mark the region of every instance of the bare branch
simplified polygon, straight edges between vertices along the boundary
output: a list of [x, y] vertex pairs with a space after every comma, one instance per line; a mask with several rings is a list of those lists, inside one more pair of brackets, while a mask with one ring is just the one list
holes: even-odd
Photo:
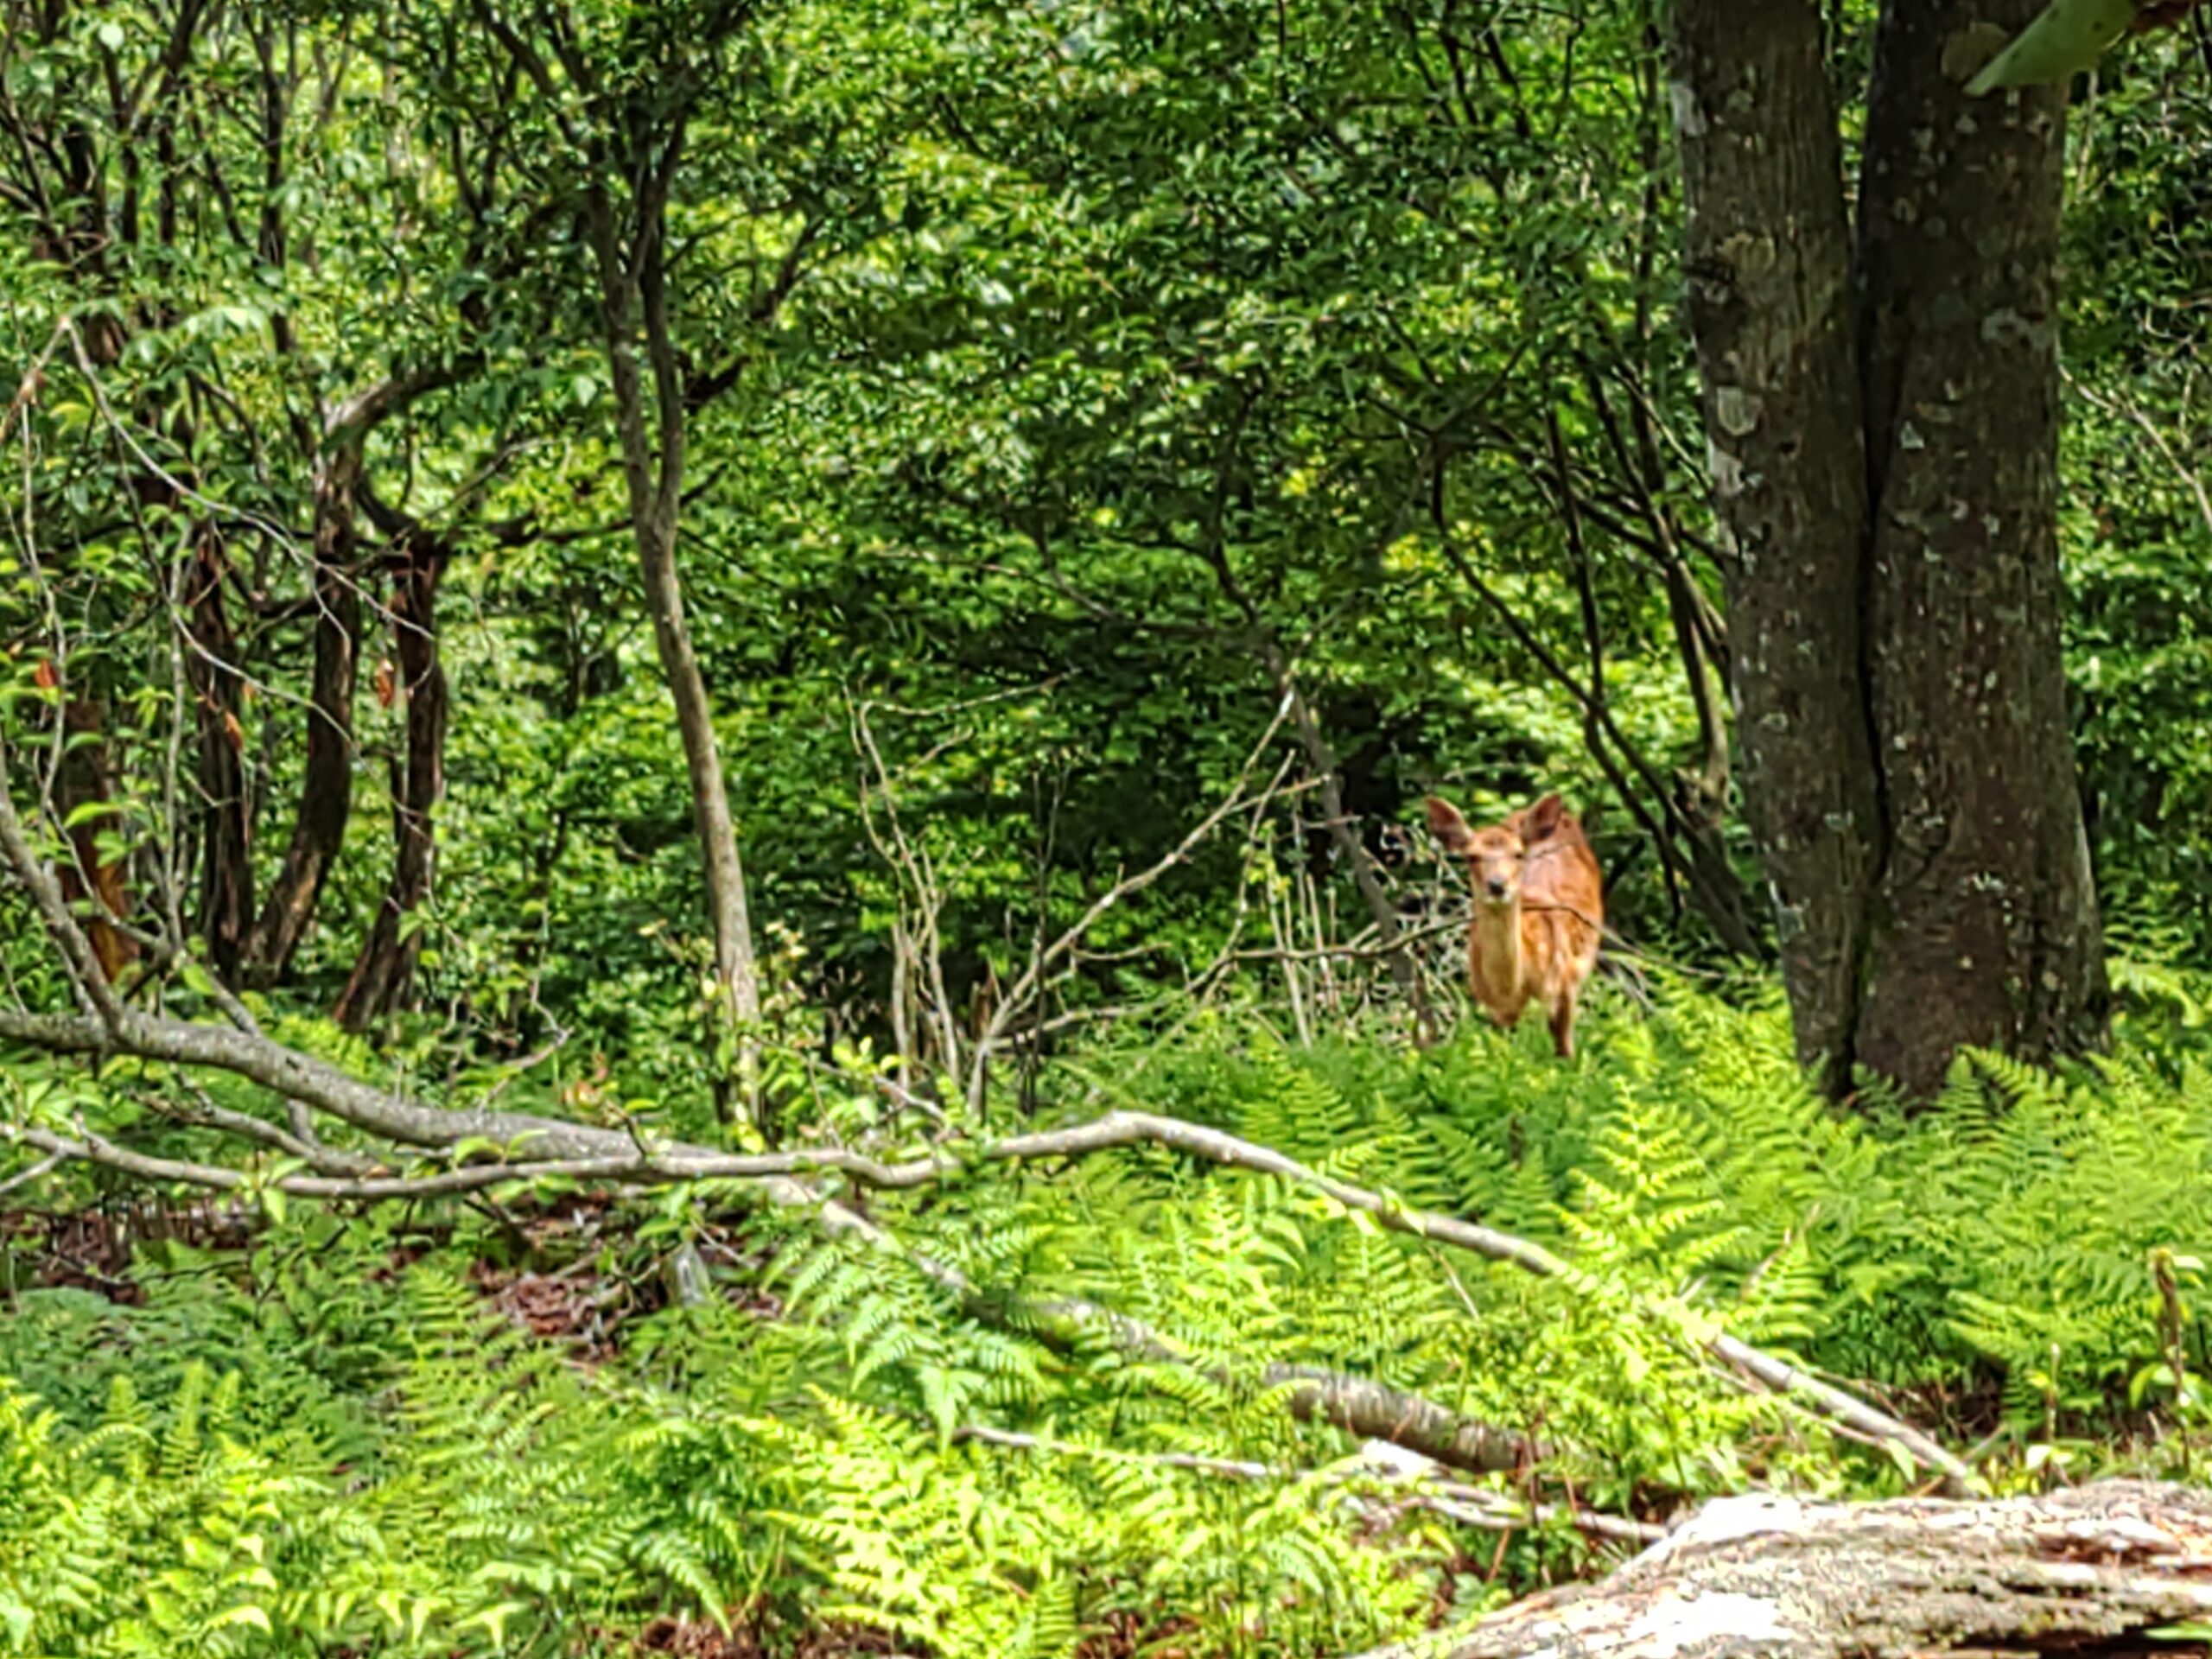
[[2123, 416], [2143, 432], [2176, 480], [2191, 494], [2208, 532], [2212, 534], [2212, 488], [2209, 488], [2204, 477], [2183, 461], [2158, 425], [2132, 397], [2107, 397], [2091, 390], [2072, 373], [2065, 373], [2064, 378], [2084, 400], [2108, 416]]
[[1370, 1443], [1360, 1460], [1323, 1469], [1303, 1469], [1191, 1454], [1135, 1452], [970, 1424], [956, 1431], [955, 1439], [1012, 1450], [1220, 1476], [1236, 1480], [1311, 1483], [1330, 1486], [1397, 1489], [1392, 1499], [1355, 1492], [1354, 1498], [1367, 1509], [1412, 1508], [1427, 1510], [1462, 1524], [1495, 1531], [1512, 1531], [1565, 1518], [1586, 1533], [1647, 1545], [1667, 1535], [1663, 1527], [1575, 1506], [1524, 1503], [1500, 1493], [1440, 1479], [1434, 1463], [1383, 1442]]
[[[1014, 1021], [1038, 992], [1044, 978], [1068, 957], [1109, 909], [1147, 887], [1181, 861], [1222, 823], [1248, 804], [1247, 785], [1292, 710], [1288, 698], [1283, 700], [1223, 800], [1172, 849], [1147, 868], [1117, 881], [1052, 942], [1038, 950], [999, 1005], [976, 1046], [971, 1095], [981, 1089], [982, 1069]], [[1287, 756], [1273, 777], [1266, 792], [1270, 798], [1285, 791], [1283, 780], [1290, 763]]]
[[[451, 1148], [474, 1138], [541, 1154], [535, 1162], [476, 1164], [429, 1177], [334, 1178], [288, 1174], [269, 1184], [289, 1194], [333, 1199], [461, 1194], [539, 1177], [637, 1181], [728, 1179], [747, 1182], [772, 1205], [805, 1213], [829, 1235], [899, 1255], [961, 1301], [969, 1317], [1065, 1348], [1106, 1346], [1141, 1363], [1193, 1366], [1191, 1357], [1143, 1324], [1077, 1299], [1032, 1304], [976, 1287], [957, 1269], [912, 1251], [863, 1216], [795, 1174], [834, 1170], [850, 1178], [887, 1167], [837, 1149], [744, 1160], [683, 1145], [647, 1154], [626, 1132], [516, 1114], [435, 1109], [371, 1084], [264, 1036], [125, 1011], [113, 1033], [95, 1017], [50, 1016], [0, 1008], [0, 1038], [56, 1053], [102, 1054], [113, 1052], [228, 1072], [321, 1109], [386, 1141], [423, 1148]], [[1278, 1363], [1262, 1371], [1262, 1383], [1294, 1382], [1287, 1407], [1295, 1416], [1412, 1448], [1449, 1465], [1486, 1472], [1521, 1467], [1536, 1453], [1522, 1436], [1468, 1419], [1433, 1402], [1365, 1378]], [[108, 1144], [38, 1132], [50, 1151], [156, 1179], [230, 1190], [244, 1183], [237, 1170], [148, 1158]], [[926, 1161], [892, 1178], [892, 1184], [917, 1184], [957, 1166]]]
[[35, 1182], [58, 1168], [65, 1160], [64, 1154], [57, 1153], [50, 1154], [7, 1179], [0, 1181], [0, 1198]]
[[323, 413], [323, 438], [333, 446], [357, 442], [375, 427], [428, 394], [459, 384], [483, 367], [481, 359], [469, 356], [449, 363], [422, 366], [390, 378], [328, 406]]
[[71, 912], [60, 885], [37, 853], [28, 830], [15, 809], [5, 739], [0, 736], [0, 855], [27, 893], [60, 950], [74, 989], [89, 1003], [101, 1021], [112, 1030], [124, 1016], [124, 1010], [86, 934]]

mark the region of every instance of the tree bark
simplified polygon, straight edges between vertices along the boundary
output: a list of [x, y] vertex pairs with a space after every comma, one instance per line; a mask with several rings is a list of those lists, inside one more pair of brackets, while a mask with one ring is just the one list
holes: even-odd
[[305, 768], [295, 821], [278, 874], [269, 892], [245, 954], [248, 983], [264, 988], [281, 979], [312, 919], [324, 880], [340, 852], [350, 814], [354, 750], [353, 722], [360, 632], [358, 559], [358, 504], [362, 453], [357, 444], [342, 444], [320, 459], [315, 479], [312, 591], [315, 611], [313, 683], [307, 721]]
[[241, 719], [243, 682], [223, 589], [228, 569], [219, 537], [212, 526], [204, 531], [192, 560], [185, 609], [190, 638], [189, 680], [197, 704], [197, 784], [201, 828], [198, 922], [213, 968], [227, 982], [238, 972], [253, 918], [251, 827]]
[[316, 614], [313, 684], [308, 721], [304, 775], [295, 823], [277, 880], [270, 892], [245, 953], [248, 982], [264, 988], [281, 978], [313, 918], [321, 888], [340, 851], [350, 815], [354, 745], [353, 724], [361, 626], [359, 532], [367, 442], [379, 424], [430, 394], [458, 384], [483, 367], [480, 358], [467, 355], [399, 372], [327, 408], [318, 433], [302, 441], [315, 444], [312, 595]]
[[[1852, 1506], [1762, 1496], [1719, 1499], [1601, 1583], [1533, 1597], [1478, 1624], [1461, 1640], [1421, 1651], [1459, 1659], [1888, 1659], [2076, 1653], [2103, 1656], [2205, 1654], [2206, 1643], [2153, 1637], [2159, 1628], [2212, 1617], [2212, 1500], [2183, 1487], [2115, 1481], [2036, 1497], [1966, 1503], [1913, 1499]], [[1391, 1649], [1365, 1659], [1410, 1659], [1411, 1649]]]
[[708, 695], [691, 642], [674, 553], [675, 525], [672, 520], [640, 524], [637, 537], [640, 571], [662, 669], [674, 704], [690, 785], [696, 832], [701, 849], [715, 941], [715, 976], [734, 1020], [748, 1026], [760, 1018], [760, 1001], [744, 874]]
[[1889, 836], [1868, 940], [1856, 1058], [1922, 1094], [1939, 1086], [1952, 1052], [1975, 1044], [2038, 1057], [2082, 1050], [2100, 1039], [2107, 1014], [2101, 931], [2065, 701], [2057, 540], [2059, 251], [2065, 91], [2050, 87], [1974, 101], [1962, 92], [1990, 22], [2012, 35], [2040, 10], [2040, 0], [1891, 0], [1878, 35], [1860, 198], [1859, 276], [1868, 459], [1876, 511], [1870, 548], [1871, 693]]
[[2106, 1001], [2098, 923], [2066, 715], [2057, 630], [2056, 295], [2062, 121], [2058, 93], [1967, 101], [1961, 84], [2038, 0], [2004, 0], [1993, 10], [1889, 0], [1869, 103], [1856, 276], [1821, 16], [1809, 0], [1743, 10], [1719, 0], [1685, 0], [1675, 8], [1670, 92], [1686, 188], [1689, 308], [1700, 360], [1713, 502], [1722, 533], [1747, 814], [1769, 880], [1801, 1058], [1840, 1094], [1862, 1064], [1924, 1096], [1938, 1088], [1958, 1047], [1974, 1043], [2038, 1058], [2094, 1043]]
[[1801, 1058], [1842, 1071], [1852, 1054], [1867, 904], [1875, 877], [1881, 831], [1860, 675], [1859, 563], [1867, 512], [1840, 146], [1815, 7], [1800, 0], [1744, 10], [1710, 0], [1684, 0], [1675, 8], [1671, 94], [1688, 207], [1687, 268], [1690, 314], [1700, 364], [1712, 487], [1721, 540], [1745, 808], [1767, 876]]
[[402, 570], [392, 603], [392, 625], [405, 709], [406, 756], [392, 786], [396, 850], [393, 871], [372, 926], [334, 1012], [338, 1023], [355, 1031], [404, 1002], [410, 991], [420, 948], [420, 934], [407, 921], [430, 896], [435, 877], [435, 813], [444, 792], [444, 750], [450, 704], [440, 657], [435, 608], [437, 592], [450, 558], [449, 545], [417, 529], [400, 537]]
[[[128, 917], [130, 907], [122, 860], [105, 857], [101, 839], [118, 828], [110, 814], [90, 813], [67, 829], [73, 856], [60, 864], [61, 890], [73, 906], [97, 896], [83, 926], [101, 970], [111, 982], [139, 955], [137, 943], [113, 924]], [[65, 743], [56, 778], [56, 797], [61, 822], [67, 824], [81, 810], [108, 805], [114, 799], [113, 767], [103, 704], [89, 697], [65, 696], [61, 711]]]

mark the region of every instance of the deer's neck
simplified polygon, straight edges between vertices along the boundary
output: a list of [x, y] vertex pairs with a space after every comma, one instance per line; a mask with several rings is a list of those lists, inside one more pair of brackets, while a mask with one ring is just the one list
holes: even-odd
[[1518, 900], [1505, 906], [1478, 905], [1471, 936], [1471, 949], [1477, 976], [1503, 994], [1518, 988], [1522, 977], [1523, 958], [1521, 928], [1522, 909]]

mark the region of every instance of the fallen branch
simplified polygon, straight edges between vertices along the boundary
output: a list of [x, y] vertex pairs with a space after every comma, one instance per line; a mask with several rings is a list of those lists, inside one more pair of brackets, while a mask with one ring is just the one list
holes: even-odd
[[[1276, 1176], [1306, 1186], [1396, 1231], [1517, 1267], [1539, 1277], [1570, 1279], [1571, 1264], [1535, 1242], [1446, 1215], [1409, 1209], [1390, 1196], [1328, 1176], [1274, 1150], [1206, 1127], [1149, 1114], [1117, 1111], [1079, 1126], [1007, 1138], [966, 1151], [946, 1148], [895, 1165], [837, 1147], [766, 1154], [726, 1154], [689, 1147], [645, 1153], [620, 1133], [493, 1114], [461, 1114], [410, 1105], [400, 1121], [418, 1146], [425, 1116], [474, 1124], [475, 1134], [516, 1144], [542, 1144], [556, 1136], [582, 1154], [511, 1162], [483, 1162], [422, 1177], [287, 1175], [264, 1183], [290, 1195], [313, 1198], [369, 1200], [446, 1196], [503, 1185], [559, 1178], [650, 1184], [718, 1179], [768, 1183], [772, 1201], [818, 1207], [833, 1231], [864, 1229], [875, 1243], [890, 1243], [886, 1235], [796, 1178], [833, 1173], [865, 1189], [906, 1190], [940, 1181], [970, 1163], [989, 1164], [1074, 1157], [1142, 1144], [1159, 1145], [1222, 1165]], [[1972, 1482], [1968, 1466], [1929, 1436], [1806, 1371], [1674, 1308], [1645, 1304], [1721, 1362], [1862, 1435], [1898, 1447], [1957, 1492]], [[29, 1129], [22, 1138], [39, 1150], [85, 1159], [140, 1177], [223, 1188], [247, 1185], [248, 1176], [224, 1166], [148, 1158], [88, 1135], [77, 1141]], [[1421, 1448], [1446, 1462], [1489, 1469], [1514, 1466], [1502, 1449], [1439, 1452], [1435, 1431], [1421, 1436]], [[56, 1019], [38, 1028], [50, 1047], [67, 1033], [84, 1047], [98, 1047], [98, 1021]], [[0, 1036], [25, 1039], [28, 1017], [0, 1011]], [[220, 1039], [222, 1052], [268, 1040], [192, 1026]], [[964, 1295], [973, 1288], [938, 1267], [932, 1275]], [[133, 1015], [125, 1027], [177, 1025]], [[1154, 1356], [1187, 1363], [1182, 1354], [1164, 1348]]]
[[65, 1161], [61, 1154], [52, 1154], [0, 1181], [0, 1197], [35, 1182], [58, 1167]]
[[1460, 1524], [1492, 1531], [1515, 1531], [1564, 1519], [1591, 1535], [1649, 1544], [1666, 1536], [1664, 1527], [1575, 1506], [1524, 1502], [1510, 1496], [1442, 1479], [1432, 1461], [1408, 1456], [1400, 1447], [1371, 1442], [1357, 1459], [1320, 1469], [1288, 1468], [1252, 1461], [1178, 1453], [1148, 1453], [1057, 1440], [972, 1424], [956, 1431], [957, 1440], [1069, 1459], [1084, 1459], [1213, 1475], [1236, 1480], [1306, 1483], [1334, 1488], [1366, 1488], [1352, 1494], [1355, 1502], [1370, 1509], [1411, 1508], [1434, 1513]]
[[2071, 1653], [2126, 1656], [2205, 1654], [2205, 1639], [2177, 1640], [2173, 1625], [2212, 1618], [2212, 1498], [2177, 1486], [2112, 1481], [2045, 1496], [1964, 1503], [1920, 1498], [1855, 1505], [1758, 1495], [1718, 1499], [1602, 1582], [1532, 1597], [1452, 1637], [1378, 1649], [1363, 1659], [1889, 1659]]
[[[1390, 1196], [1328, 1176], [1268, 1147], [1205, 1127], [1145, 1113], [1116, 1112], [1072, 1128], [1007, 1138], [971, 1154], [984, 1161], [1077, 1156], [1112, 1147], [1154, 1143], [1227, 1166], [1273, 1174], [1319, 1192], [1346, 1207], [1369, 1215], [1386, 1228], [1513, 1265], [1541, 1277], [1571, 1278], [1570, 1264], [1535, 1243], [1459, 1218], [1408, 1208]], [[1799, 1368], [1720, 1332], [1707, 1330], [1682, 1312], [1646, 1305], [1682, 1329], [1711, 1355], [1777, 1390], [1796, 1397], [1840, 1424], [1904, 1450], [1921, 1466], [1942, 1475], [1948, 1489], [1963, 1491], [1973, 1478], [1969, 1467], [1930, 1437]], [[941, 1159], [872, 1169], [870, 1185], [903, 1187], [940, 1178], [945, 1168]]]
[[[265, 1038], [136, 1014], [124, 1022], [125, 1041], [108, 1044], [95, 1021], [31, 1015], [0, 1008], [0, 1037], [57, 1052], [102, 1054], [118, 1050], [232, 1072], [282, 1091], [274, 1077], [311, 1089], [316, 1103], [340, 1120], [400, 1144], [444, 1151], [480, 1138], [544, 1147], [572, 1155], [532, 1162], [469, 1164], [428, 1176], [337, 1177], [294, 1173], [257, 1182], [290, 1195], [330, 1201], [454, 1195], [553, 1176], [611, 1181], [728, 1179], [778, 1207], [806, 1211], [826, 1233], [899, 1255], [960, 1300], [967, 1314], [996, 1328], [1019, 1330], [1059, 1349], [1104, 1346], [1140, 1363], [1192, 1365], [1191, 1357], [1142, 1323], [1077, 1300], [1033, 1303], [977, 1287], [955, 1269], [916, 1254], [844, 1204], [788, 1173], [838, 1161], [818, 1154], [742, 1159], [680, 1145], [647, 1157], [624, 1132], [513, 1115], [439, 1110], [370, 1086]], [[1525, 1466], [1537, 1453], [1524, 1436], [1465, 1417], [1434, 1402], [1372, 1380], [1313, 1368], [1274, 1364], [1261, 1371], [1263, 1386], [1292, 1382], [1286, 1406], [1300, 1421], [1325, 1423], [1364, 1439], [1389, 1441], [1462, 1470], [1491, 1473]], [[137, 1154], [93, 1135], [23, 1128], [11, 1137], [49, 1155], [104, 1165], [141, 1179], [232, 1191], [256, 1183], [240, 1170]]]

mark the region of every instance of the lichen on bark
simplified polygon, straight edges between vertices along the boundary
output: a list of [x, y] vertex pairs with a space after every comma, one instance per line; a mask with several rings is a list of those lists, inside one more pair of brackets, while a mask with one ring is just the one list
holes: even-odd
[[1738, 652], [1735, 686], [1747, 815], [1770, 883], [1801, 1054], [1840, 1093], [1860, 1064], [1929, 1094], [1963, 1045], [2041, 1057], [2094, 1045], [2103, 1030], [2107, 990], [2059, 659], [2056, 506], [2058, 218], [2064, 106], [2051, 91], [1970, 106], [1952, 42], [1985, 22], [2016, 27], [2037, 2], [1888, 3], [1878, 29], [1854, 232], [1847, 214], [1839, 126], [1819, 12], [1803, 0], [1743, 10], [1715, 0], [1680, 0], [1672, 14], [1670, 96], [1685, 184], [1689, 311], [1701, 370], [1713, 490]]

